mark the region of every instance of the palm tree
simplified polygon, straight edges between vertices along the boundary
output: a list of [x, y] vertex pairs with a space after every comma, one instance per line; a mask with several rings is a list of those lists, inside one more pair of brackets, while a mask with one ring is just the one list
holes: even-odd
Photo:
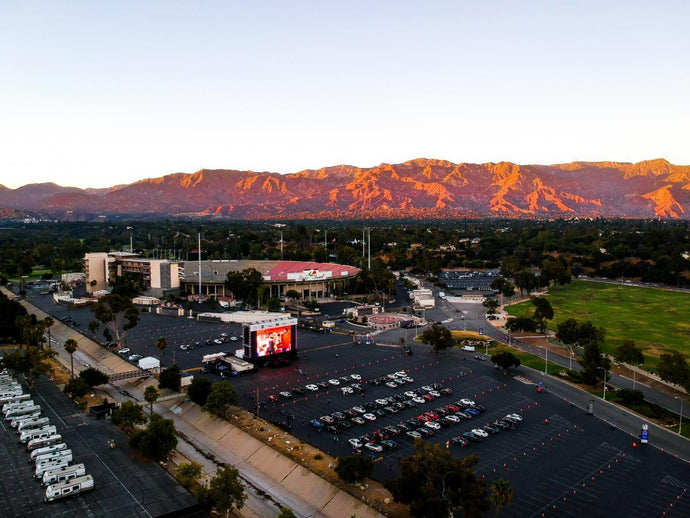
[[145, 400], [149, 403], [150, 407], [150, 415], [152, 415], [152, 406], [154, 402], [158, 399], [160, 393], [158, 389], [152, 385], [148, 385], [145, 390], [144, 395]]
[[167, 339], [162, 336], [157, 339], [157, 340], [155, 344], [156, 348], [160, 351], [159, 357], [159, 361], [161, 355], [164, 354], [165, 349], [167, 348], [168, 344]]
[[70, 354], [71, 364], [71, 377], [74, 378], [73, 357], [74, 352], [76, 352], [78, 345], [77, 341], [71, 338], [65, 341], [64, 346], [65, 351]]
[[509, 482], [502, 478], [498, 478], [490, 487], [490, 500], [496, 507], [496, 517], [501, 509], [508, 506], [512, 502], [513, 496], [513, 490]]

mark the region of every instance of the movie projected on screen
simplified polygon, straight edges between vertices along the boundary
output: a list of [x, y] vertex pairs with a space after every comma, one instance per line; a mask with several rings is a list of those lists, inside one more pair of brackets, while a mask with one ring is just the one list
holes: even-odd
[[256, 348], [256, 357], [263, 357], [288, 352], [292, 349], [293, 340], [292, 337], [292, 326], [287, 325], [285, 326], [275, 327], [256, 331], [256, 336], [255, 340]]

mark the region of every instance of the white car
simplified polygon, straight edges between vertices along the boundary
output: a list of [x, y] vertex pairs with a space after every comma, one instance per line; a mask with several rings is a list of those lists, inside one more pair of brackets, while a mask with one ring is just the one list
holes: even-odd
[[432, 390], [428, 392], [429, 395], [435, 397], [433, 398], [437, 398], [441, 396], [441, 395], [438, 391]]
[[391, 382], [387, 382], [385, 385], [390, 388], [397, 388], [398, 384], [394, 382], [390, 381]]
[[478, 436], [483, 438], [487, 438], [489, 434], [485, 430], [478, 428], [476, 428], [471, 430], [472, 432], [473, 433]]
[[189, 345], [187, 344], [182, 344], [181, 346], [180, 344], [180, 349], [185, 351], [189, 349]]
[[460, 399], [460, 403], [465, 406], [468, 406], [473, 407], [475, 404], [476, 403], [472, 400], [471, 399], [463, 398], [464, 399]]
[[406, 432], [406, 435], [415, 439], [421, 438], [421, 434], [418, 432], [414, 430], [409, 430], [411, 431]]
[[406, 376], [400, 379], [406, 383], [413, 383], [414, 381], [414, 379], [408, 376]]
[[214, 339], [213, 342], [214, 344], [218, 345], [222, 345], [222, 340], [218, 339]]
[[355, 380], [356, 381], [361, 381], [361, 375], [355, 373], [350, 375], [351, 379]]
[[456, 423], [458, 423], [462, 420], [457, 416], [452, 414], [445, 416], [445, 419], [451, 422]]
[[315, 392], [319, 390], [319, 388], [317, 385], [313, 384], [309, 384], [305, 386], [306, 389], [311, 391], [315, 391]]
[[360, 448], [363, 446], [362, 445], [361, 441], [357, 438], [352, 438], [348, 440], [348, 443], [354, 448]]
[[340, 381], [336, 379], [330, 379], [329, 378], [328, 383], [334, 386], [336, 386], [340, 385]]
[[117, 354], [124, 355], [130, 353], [130, 349], [128, 348], [123, 348], [118, 351], [117, 350]]
[[370, 421], [374, 421], [376, 420], [376, 416], [374, 414], [370, 413], [364, 413], [362, 417], [367, 420]]
[[516, 413], [511, 413], [513, 414], [509, 414], [505, 417], [508, 417], [516, 421], [522, 421], [522, 417], [520, 415]]
[[230, 339], [232, 341], [237, 341], [238, 339], [238, 337], [236, 336], [231, 336]]
[[353, 394], [354, 392], [354, 391], [351, 387], [347, 386], [343, 387], [341, 389], [342, 394]]
[[403, 370], [395, 373], [396, 376], [399, 377], [405, 377], [407, 376], [407, 372]]
[[372, 451], [378, 452], [382, 452], [383, 451], [383, 447], [380, 445], [373, 443], [367, 443], [363, 446], [366, 448]]
[[389, 403], [389, 401], [385, 399], [376, 399], [375, 402], [380, 406], [387, 406]]
[[363, 407], [359, 406], [356, 406], [352, 408], [352, 410], [360, 414], [362, 414], [367, 413], [367, 412]]
[[425, 427], [435, 430], [439, 430], [441, 429], [441, 425], [439, 423], [432, 421], [428, 421], [424, 423], [424, 426], [427, 426]]
[[413, 401], [418, 404], [422, 404], [426, 402], [426, 400], [420, 397], [416, 396], [412, 398], [412, 402]]
[[428, 392], [434, 390], [433, 387], [432, 387], [428, 385], [425, 385], [420, 388], [426, 392]]
[[355, 417], [351, 419], [353, 423], [360, 425], [364, 424], [365, 422], [365, 420], [358, 416]]
[[407, 391], [403, 394], [407, 397], [411, 399], [415, 397], [417, 397], [417, 395], [415, 392], [411, 391]]

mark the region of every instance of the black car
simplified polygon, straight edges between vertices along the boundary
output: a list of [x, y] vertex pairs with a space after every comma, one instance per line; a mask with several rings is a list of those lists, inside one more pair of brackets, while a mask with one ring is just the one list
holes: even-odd
[[346, 419], [346, 415], [344, 413], [340, 412], [334, 412], [334, 413], [330, 415], [335, 419], [339, 421]]
[[376, 409], [371, 413], [373, 413], [379, 417], [382, 417], [386, 415], [386, 412], [382, 409], [378, 408], [380, 409]]
[[397, 427], [401, 432], [405, 432], [409, 431], [413, 428], [408, 425], [409, 424], [403, 423], [401, 423], [397, 425]]
[[320, 387], [320, 388], [325, 389], [329, 388], [329, 384], [326, 382], [320, 382], [316, 384]]
[[384, 426], [384, 430], [390, 434], [392, 435], [396, 435], [396, 436], [400, 434], [400, 430], [399, 428], [395, 426], [390, 425], [385, 427]]
[[469, 445], [469, 440], [462, 436], [457, 436], [452, 439], [452, 442], [459, 445], [463, 447], [465, 447]]
[[482, 429], [491, 434], [495, 434], [500, 432], [500, 430], [499, 428], [488, 425], [486, 425], [482, 427]]
[[341, 431], [337, 426], [331, 425], [326, 427], [326, 431], [331, 434], [334, 435], [336, 435], [340, 433]]
[[350, 422], [346, 420], [342, 421], [341, 421], [338, 426], [344, 430], [347, 430], [351, 428], [351, 426], [352, 426]]
[[420, 427], [415, 430], [419, 433], [424, 437], [429, 437], [434, 436], [434, 434], [432, 430], [426, 427]]
[[468, 440], [474, 442], [479, 442], [483, 439], [481, 438], [470, 431], [462, 433], [462, 437], [463, 437]]
[[294, 387], [290, 390], [295, 394], [302, 395], [304, 394], [304, 390], [302, 388], [298, 387]]

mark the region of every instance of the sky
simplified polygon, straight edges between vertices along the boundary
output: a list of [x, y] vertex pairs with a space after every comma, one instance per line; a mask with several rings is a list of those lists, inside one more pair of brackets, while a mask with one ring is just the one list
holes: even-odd
[[509, 161], [523, 165], [606, 160], [628, 162], [664, 157], [674, 164], [690, 165], [690, 1], [473, 0], [253, 1], [4, 0], [0, 6], [0, 184], [13, 188], [30, 183], [53, 182], [65, 186], [106, 187], [179, 172], [191, 173], [203, 169], [232, 169], [288, 173], [340, 164], [367, 167], [422, 157], [474, 163]]

